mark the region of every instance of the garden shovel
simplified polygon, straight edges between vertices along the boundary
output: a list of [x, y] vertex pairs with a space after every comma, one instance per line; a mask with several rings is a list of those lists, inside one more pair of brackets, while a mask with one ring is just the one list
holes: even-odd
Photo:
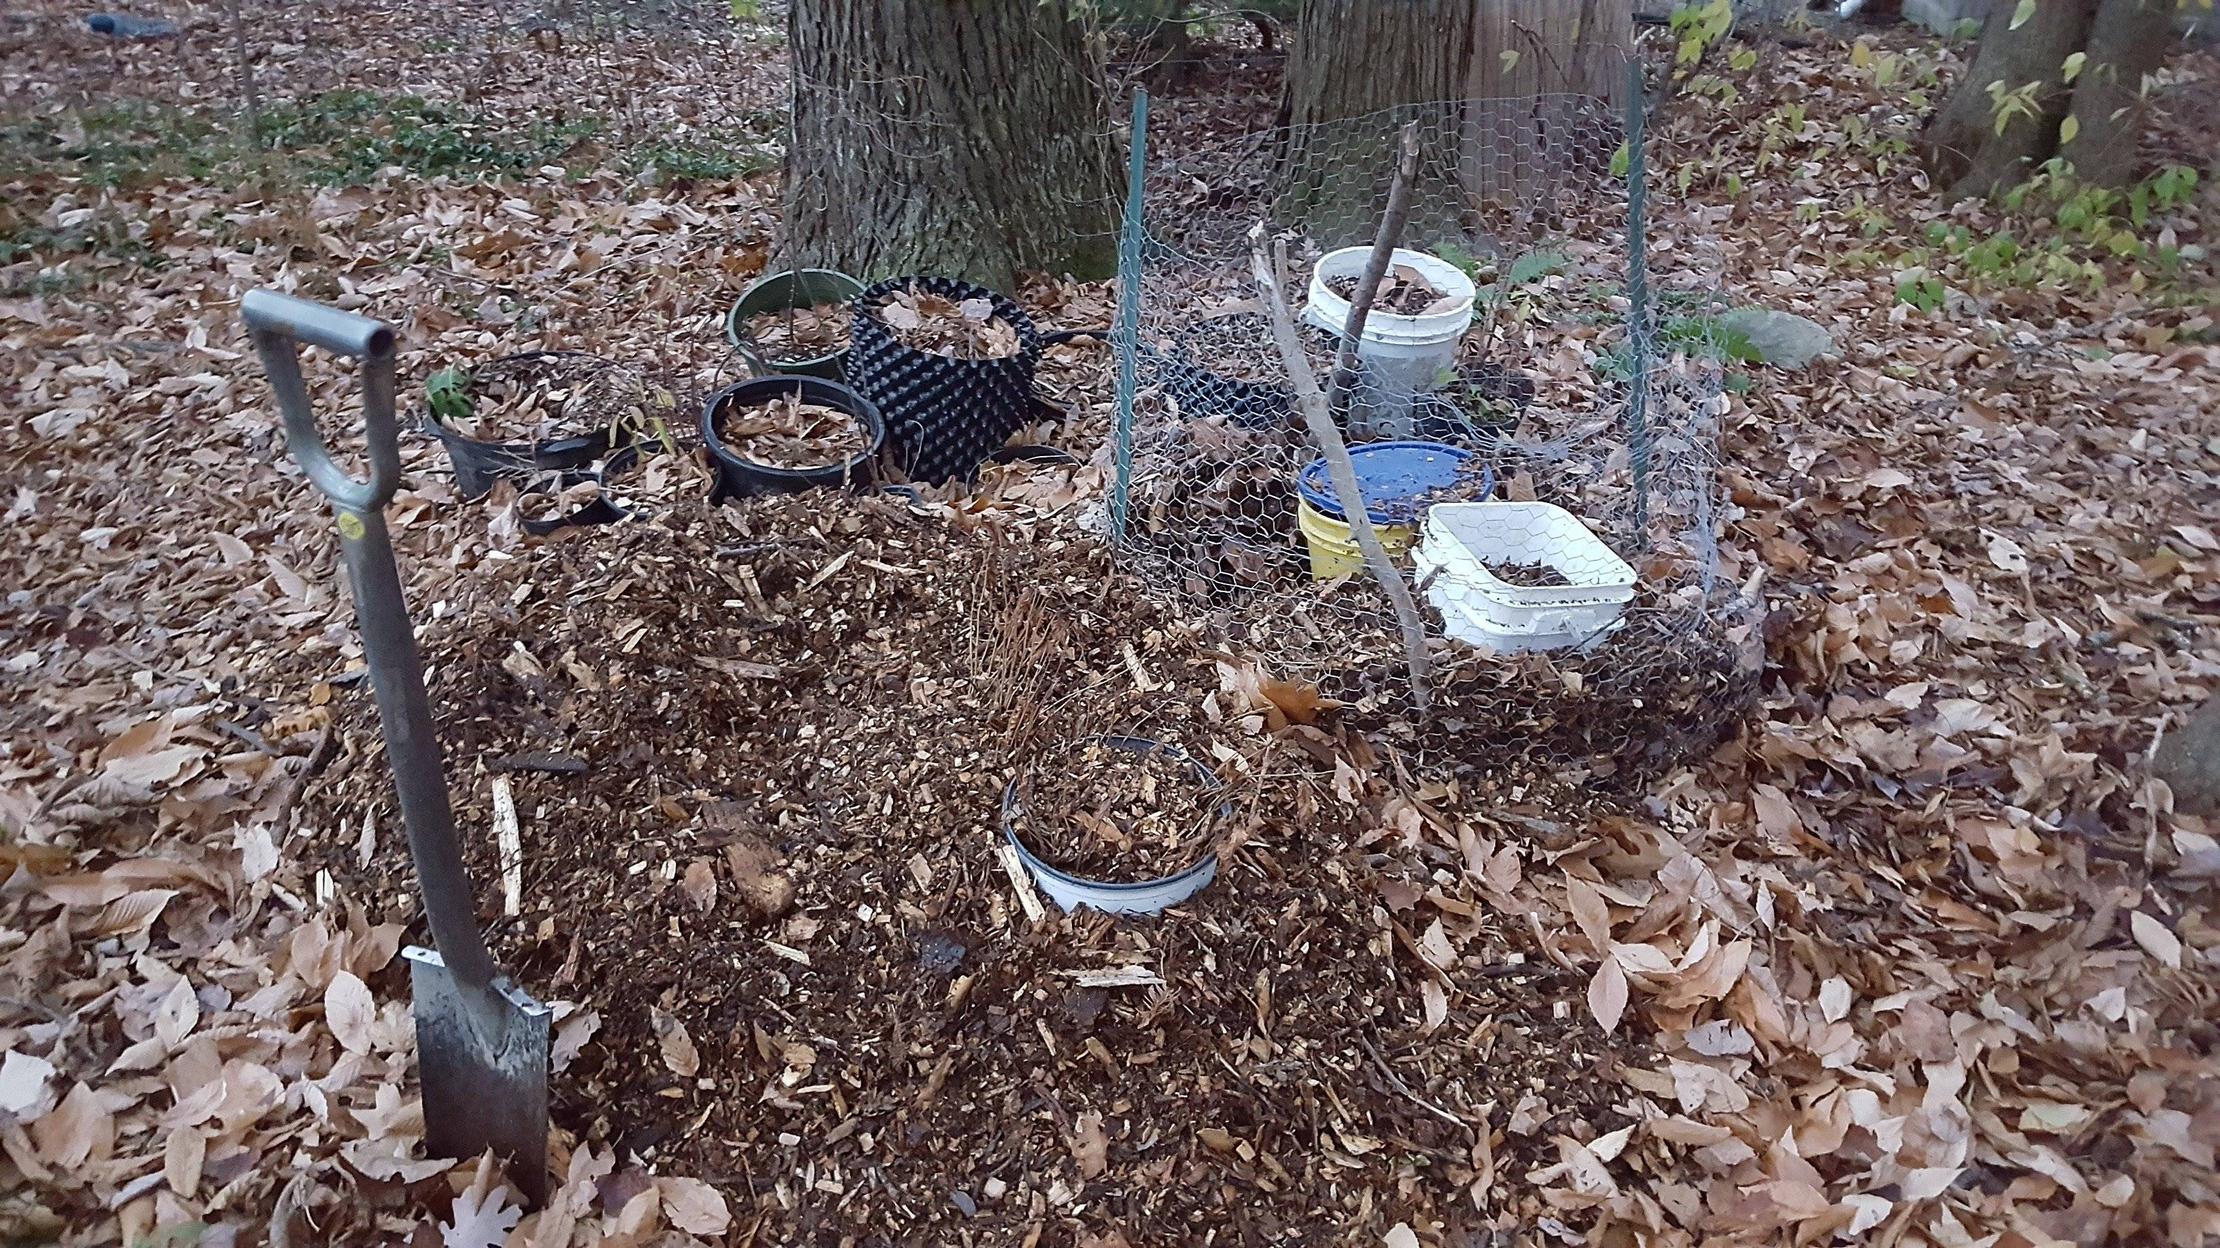
[[[289, 448], [310, 479], [332, 502], [386, 745], [435, 951], [411, 946], [402, 952], [410, 965], [428, 1151], [437, 1156], [470, 1157], [490, 1149], [507, 1159], [512, 1181], [535, 1206], [546, 1195], [550, 1010], [497, 972], [475, 920], [473, 893], [459, 848], [422, 671], [382, 510], [398, 483], [399, 459], [394, 410], [394, 334], [380, 323], [266, 289], [245, 295], [241, 309], [283, 414]], [[297, 356], [301, 342], [361, 360], [370, 478], [357, 481], [332, 459], [317, 427]]]

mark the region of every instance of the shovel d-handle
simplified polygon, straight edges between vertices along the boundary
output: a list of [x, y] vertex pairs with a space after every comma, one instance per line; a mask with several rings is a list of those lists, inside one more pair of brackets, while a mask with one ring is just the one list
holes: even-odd
[[[431, 708], [382, 509], [399, 480], [399, 455], [394, 412], [394, 333], [373, 320], [266, 289], [247, 293], [240, 308], [282, 410], [289, 449], [314, 484], [332, 501], [385, 740], [430, 932], [448, 973], [464, 988], [463, 999], [488, 1001], [477, 1018], [491, 1041], [501, 1035], [503, 1013], [491, 1005], [495, 967], [475, 919], [474, 893], [459, 850]], [[352, 477], [332, 458], [318, 429], [300, 367], [298, 347], [304, 342], [362, 360], [369, 480]]]

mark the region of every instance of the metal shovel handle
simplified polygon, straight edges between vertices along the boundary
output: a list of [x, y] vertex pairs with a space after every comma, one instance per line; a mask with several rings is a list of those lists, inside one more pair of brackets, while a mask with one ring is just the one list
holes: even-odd
[[[475, 896], [459, 849], [434, 722], [383, 511], [399, 480], [399, 453], [394, 409], [395, 333], [382, 323], [273, 291], [258, 290], [247, 293], [240, 307], [283, 414], [289, 449], [314, 484], [332, 500], [387, 749], [431, 935], [446, 967], [471, 997], [489, 1001], [496, 968], [475, 920]], [[332, 458], [320, 432], [302, 376], [297, 348], [304, 342], [362, 360], [369, 480], [352, 477]], [[499, 1036], [499, 1018], [488, 1008], [482, 1021]]]

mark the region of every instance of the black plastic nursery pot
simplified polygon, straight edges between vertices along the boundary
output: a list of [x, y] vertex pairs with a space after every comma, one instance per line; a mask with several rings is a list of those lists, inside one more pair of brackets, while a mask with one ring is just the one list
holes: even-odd
[[[875, 461], [887, 439], [886, 425], [877, 407], [850, 387], [835, 381], [803, 376], [773, 376], [744, 381], [717, 392], [705, 402], [699, 428], [715, 469], [716, 483], [712, 496], [715, 501], [854, 484], [869, 484], [875, 477]], [[790, 394], [798, 394], [801, 401], [831, 408], [852, 415], [865, 430], [867, 446], [840, 462], [808, 468], [786, 468], [750, 461], [725, 444], [718, 430], [721, 416], [728, 409], [755, 406]]]
[[[635, 449], [625, 448], [610, 455], [599, 464], [539, 477], [528, 483], [522, 492], [526, 494], [558, 493], [588, 482], [604, 487], [633, 466], [639, 458]], [[592, 499], [564, 514], [537, 518], [519, 516], [520, 525], [528, 533], [544, 536], [575, 527], [589, 527], [614, 523], [630, 514], [615, 504], [604, 489], [597, 491]]]
[[806, 269], [767, 274], [749, 286], [727, 314], [725, 329], [728, 340], [755, 376], [796, 375], [841, 380], [848, 349], [820, 356], [786, 360], [771, 359], [751, 340], [746, 323], [759, 314], [827, 305], [848, 305], [864, 288], [863, 282], [843, 272], [825, 269]]
[[[945, 277], [906, 277], [879, 282], [856, 297], [847, 381], [883, 415], [894, 464], [912, 480], [936, 483], [973, 476], [982, 462], [1035, 416], [1033, 381], [1043, 344], [1040, 332], [1022, 309], [1005, 296], [967, 282]], [[958, 302], [984, 298], [1019, 337], [1019, 351], [998, 359], [958, 359], [912, 348], [901, 342], [880, 316], [891, 296], [910, 288]]]
[[[542, 475], [588, 470], [617, 446], [614, 425], [605, 425], [598, 429], [528, 442], [482, 439], [468, 436], [448, 426], [436, 411], [426, 411], [426, 427], [444, 446], [453, 468], [460, 493], [471, 500], [485, 496], [497, 479], [522, 480]], [[575, 352], [528, 352], [498, 358], [472, 370], [476, 376], [498, 368], [524, 368], [538, 362], [570, 359], [595, 361], [613, 370], [623, 365]]]

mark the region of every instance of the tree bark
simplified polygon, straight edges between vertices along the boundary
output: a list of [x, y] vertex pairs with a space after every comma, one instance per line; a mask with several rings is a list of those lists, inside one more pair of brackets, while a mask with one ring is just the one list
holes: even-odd
[[[1289, 134], [1281, 153], [1285, 218], [1304, 221], [1324, 242], [1355, 242], [1367, 237], [1395, 161], [1391, 135], [1401, 123], [1419, 121], [1424, 155], [1415, 191], [1414, 240], [1455, 226], [1438, 218], [1443, 211], [1460, 211], [1476, 199], [1527, 200], [1559, 175], [1577, 147], [1596, 147], [1606, 159], [1615, 140], [1590, 132], [1607, 101], [1620, 99], [1632, 35], [1631, 0], [1306, 0], [1299, 11], [1280, 112]], [[1329, 124], [1383, 111], [1389, 114], [1361, 135]]]
[[1096, 279], [1114, 271], [1120, 175], [1098, 67], [1082, 27], [1060, 0], [794, 0], [791, 12], [793, 139], [787, 158], [786, 249], [788, 262], [838, 268], [866, 279], [913, 273], [944, 273], [1010, 291], [1019, 270], [1038, 269]]
[[2149, 104], [2143, 89], [2146, 77], [2158, 69], [2172, 36], [2173, 0], [2104, 0], [2095, 14], [2069, 112], [2077, 133], [2058, 150], [2081, 180], [2107, 186], [2125, 185], [2139, 172], [2138, 145]]
[[[2064, 80], [2064, 60], [2088, 41], [2097, 0], [2039, 0], [2031, 17], [2016, 30], [2010, 28], [2019, 0], [1990, 0], [1983, 35], [1970, 68], [1921, 136], [1922, 157], [1932, 177], [1954, 199], [1985, 196], [2021, 181], [2058, 151], [2058, 124], [2068, 115], [2073, 93]], [[2034, 117], [2013, 116], [1999, 129], [1991, 83], [2011, 92], [2035, 83]]]

